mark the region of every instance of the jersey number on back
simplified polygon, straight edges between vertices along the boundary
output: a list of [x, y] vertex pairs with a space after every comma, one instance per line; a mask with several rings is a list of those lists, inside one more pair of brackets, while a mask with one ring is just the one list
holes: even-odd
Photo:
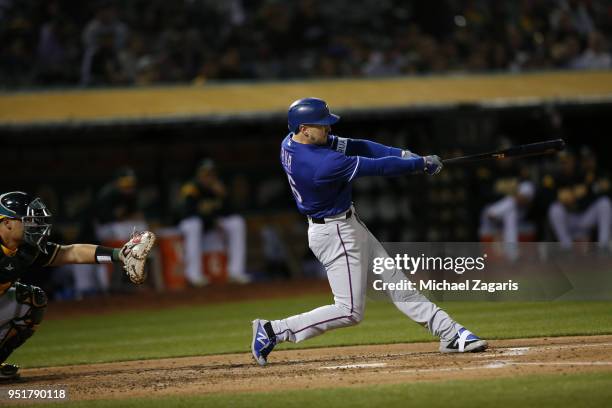
[[297, 201], [297, 202], [302, 203], [302, 198], [296, 188], [296, 184], [291, 175], [287, 174], [288, 179], [290, 186], [291, 189], [294, 196]]

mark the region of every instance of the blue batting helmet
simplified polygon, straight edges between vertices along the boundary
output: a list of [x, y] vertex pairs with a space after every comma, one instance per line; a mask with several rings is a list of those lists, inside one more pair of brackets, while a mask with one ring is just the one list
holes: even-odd
[[340, 116], [330, 113], [329, 109], [326, 102], [320, 99], [312, 97], [300, 99], [291, 104], [288, 111], [288, 127], [290, 131], [297, 132], [300, 125], [304, 124], [313, 125], [332, 125], [339, 121]]

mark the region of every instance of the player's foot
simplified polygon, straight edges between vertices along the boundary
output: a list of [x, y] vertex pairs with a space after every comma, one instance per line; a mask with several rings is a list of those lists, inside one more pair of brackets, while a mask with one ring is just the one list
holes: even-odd
[[0, 381], [14, 380], [15, 379], [19, 378], [19, 366], [12, 364], [11, 364], [4, 363], [0, 364]]
[[203, 287], [207, 285], [208, 284], [207, 280], [203, 279], [202, 280], [194, 281], [187, 280], [187, 283], [188, 287], [198, 289]]
[[465, 352], [483, 352], [488, 346], [487, 341], [480, 338], [464, 328], [460, 328], [457, 334], [449, 341], [440, 341], [440, 352], [444, 353]]
[[247, 284], [252, 282], [252, 277], [246, 274], [242, 274], [242, 275], [233, 276], [229, 276], [228, 280], [229, 280], [230, 283], [243, 284]]
[[255, 319], [252, 323], [253, 337], [251, 346], [252, 354], [256, 362], [261, 366], [265, 366], [267, 363], [267, 357], [276, 344], [276, 337], [274, 333], [270, 322], [265, 320]]

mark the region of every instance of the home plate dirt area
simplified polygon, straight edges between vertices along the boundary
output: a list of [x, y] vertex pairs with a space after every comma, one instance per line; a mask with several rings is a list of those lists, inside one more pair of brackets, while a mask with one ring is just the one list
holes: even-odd
[[421, 381], [434, 381], [504, 377], [544, 373], [570, 373], [600, 371], [612, 371], [612, 335], [594, 336], [518, 339], [490, 341], [490, 349], [483, 353], [443, 354], [437, 352], [438, 343], [422, 343], [358, 346], [276, 351], [269, 358], [270, 364], [263, 368], [254, 363], [250, 353], [232, 354], [58, 367], [23, 369], [20, 384], [27, 387], [66, 386], [71, 400], [137, 397], [154, 397], [158, 395], [250, 392], [399, 383]]

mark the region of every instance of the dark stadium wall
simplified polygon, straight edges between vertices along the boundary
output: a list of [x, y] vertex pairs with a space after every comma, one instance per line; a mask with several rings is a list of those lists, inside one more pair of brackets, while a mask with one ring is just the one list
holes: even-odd
[[[11, 175], [3, 180], [3, 190], [53, 191], [57, 196], [54, 200], [65, 210], [67, 201], [73, 204], [68, 210], [56, 212], [58, 225], [75, 223], [74, 219], [94, 197], [96, 191], [111, 178], [115, 169], [121, 166], [130, 166], [134, 168], [150, 202], [151, 211], [148, 215], [161, 225], [172, 224], [176, 198], [176, 186], [191, 176], [195, 163], [204, 156], [214, 158], [224, 176], [231, 182], [239, 178], [248, 182], [248, 199], [240, 203], [241, 211], [255, 213], [292, 208], [291, 198], [284, 186], [286, 180], [278, 164], [278, 144], [286, 132], [284, 117], [265, 117], [259, 120], [241, 119], [215, 122], [189, 121], [158, 123], [145, 123], [74, 126], [68, 124], [4, 130], [2, 172]], [[345, 115], [334, 129], [334, 133], [357, 138], [370, 138], [383, 143], [409, 148], [423, 154], [439, 154], [443, 157], [495, 149], [502, 143], [525, 143], [559, 137], [566, 138], [570, 149], [577, 151], [585, 144], [600, 156], [611, 148], [609, 114], [612, 105], [590, 105], [587, 110], [581, 105], [567, 105], [485, 109], [467, 105], [456, 108], [423, 110], [364, 110]], [[470, 187], [474, 182], [475, 166], [466, 166], [452, 172], [465, 181], [452, 184], [466, 191], [456, 196], [468, 200], [468, 214], [449, 214], [445, 222], [437, 215], [446, 207], [452, 207], [452, 202], [430, 206], [410, 205], [421, 209], [422, 213], [414, 214], [407, 224], [414, 230], [414, 239], [424, 238], [426, 224], [441, 224], [439, 239], [458, 240], [476, 239], [476, 218], [480, 203], [471, 194]], [[396, 191], [445, 191], [446, 186], [432, 184], [420, 178], [386, 181], [397, 186]], [[356, 190], [356, 199], [377, 196], [376, 187]], [[547, 159], [528, 159], [521, 162], [527, 164]], [[427, 198], [425, 194], [413, 195], [415, 200]], [[610, 169], [610, 164], [601, 157], [600, 163]], [[389, 239], [402, 238], [398, 234], [391, 232]], [[471, 226], [457, 220], [472, 219]], [[262, 188], [273, 192], [262, 197]]]

